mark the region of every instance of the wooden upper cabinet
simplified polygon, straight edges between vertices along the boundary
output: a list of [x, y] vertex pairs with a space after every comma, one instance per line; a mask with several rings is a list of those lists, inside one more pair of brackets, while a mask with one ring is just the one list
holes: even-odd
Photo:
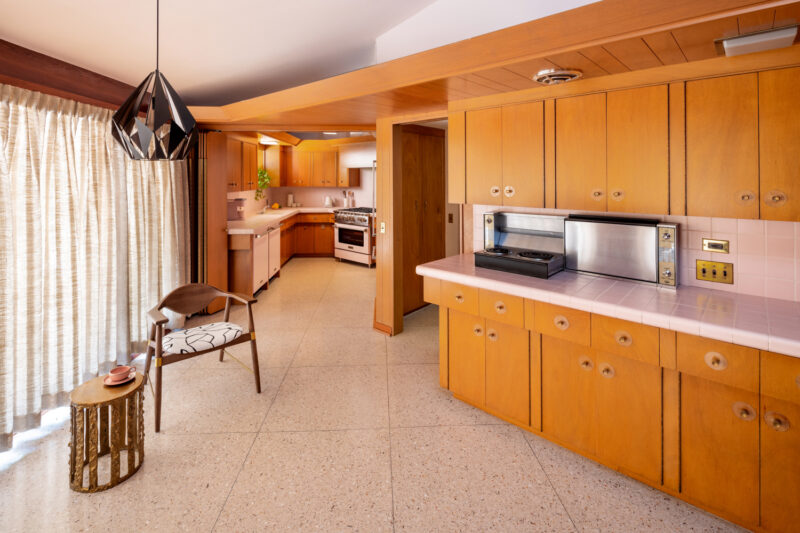
[[762, 72], [758, 74], [760, 161], [760, 213], [762, 219], [794, 221], [800, 221], [800, 149], [800, 107], [797, 102], [800, 91], [800, 68], [789, 68]]
[[556, 207], [560, 209], [580, 209], [598, 211], [606, 211], [606, 93], [595, 94], [565, 98], [556, 100]]
[[447, 141], [448, 145], [447, 156], [448, 160], [447, 187], [448, 203], [457, 204], [462, 204], [466, 202], [466, 176], [465, 172], [466, 156], [465, 146], [466, 124], [465, 111], [448, 113], [448, 132]]
[[536, 207], [544, 207], [544, 126], [543, 101], [502, 107], [502, 205]]
[[275, 187], [289, 185], [289, 181], [286, 166], [287, 158], [285, 157], [286, 151], [282, 146], [273, 145], [265, 147], [264, 154], [264, 167], [268, 175], [271, 179], [270, 186]]
[[758, 156], [759, 146], [758, 133], [758, 78], [756, 73], [692, 81], [686, 82], [686, 149], [687, 215], [738, 218], [758, 218], [759, 169]]
[[468, 204], [502, 205], [502, 172], [503, 168], [502, 155], [502, 109], [498, 107], [466, 112], [466, 200]]
[[607, 190], [607, 211], [655, 214], [669, 214], [669, 136], [668, 89], [666, 85], [655, 86], [608, 92], [607, 97]]
[[242, 143], [242, 175], [241, 184], [242, 190], [253, 190], [257, 188], [258, 180], [257, 174], [258, 166], [258, 150], [256, 144]]
[[338, 153], [335, 151], [316, 151], [311, 153], [312, 162], [311, 163], [311, 186], [318, 187], [332, 187], [336, 186], [338, 170]]
[[235, 139], [227, 138], [226, 143], [226, 170], [227, 192], [234, 192], [243, 190], [242, 185], [242, 142]]
[[360, 187], [361, 183], [361, 168], [340, 168], [337, 184], [338, 187]]
[[293, 186], [310, 186], [311, 182], [311, 152], [307, 151], [292, 150], [291, 163], [292, 169], [290, 185]]

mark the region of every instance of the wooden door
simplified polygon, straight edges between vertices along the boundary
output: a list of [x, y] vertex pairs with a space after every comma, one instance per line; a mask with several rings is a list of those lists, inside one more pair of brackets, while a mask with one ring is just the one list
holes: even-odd
[[466, 112], [466, 199], [468, 204], [502, 205], [502, 111], [500, 107]]
[[487, 408], [524, 426], [530, 425], [530, 367], [529, 332], [522, 328], [487, 319], [486, 323], [485, 376], [485, 404]]
[[422, 239], [419, 259], [421, 263], [428, 262], [445, 257], [445, 233], [446, 229], [445, 212], [445, 170], [444, 135], [420, 135], [420, 194], [422, 210], [421, 229]]
[[597, 437], [596, 422], [596, 393], [595, 356], [590, 348], [569, 342], [542, 335], [541, 367], [542, 417], [542, 431], [556, 440], [589, 454], [595, 454]]
[[301, 254], [313, 254], [315, 249], [314, 247], [315, 243], [315, 234], [313, 224], [297, 224], [295, 227], [296, 234], [295, 238], [296, 248], [296, 253]]
[[611, 92], [607, 93], [607, 166], [607, 211], [657, 214], [669, 214], [669, 145], [668, 86], [660, 85]]
[[783, 400], [762, 396], [761, 443], [761, 525], [765, 530], [786, 533], [797, 531], [800, 520], [800, 405]]
[[502, 205], [533, 207], [544, 207], [544, 125], [543, 102], [533, 102], [523, 104], [504, 106], [502, 110]]
[[292, 186], [311, 186], [311, 152], [307, 151], [303, 151], [293, 150], [291, 158], [292, 168]]
[[452, 392], [477, 406], [484, 407], [485, 401], [485, 321], [475, 316], [452, 310], [449, 311], [448, 328], [448, 345], [449, 385]]
[[237, 192], [242, 190], [242, 142], [231, 138], [227, 138], [226, 162], [227, 170], [227, 192]]
[[597, 400], [597, 456], [614, 468], [641, 476], [657, 484], [661, 481], [662, 422], [661, 395], [661, 370], [659, 366], [645, 363], [621, 356], [598, 351], [596, 360]]
[[314, 254], [333, 255], [335, 243], [334, 242], [334, 229], [332, 224], [314, 224]]
[[759, 169], [758, 164], [758, 82], [757, 73], [747, 74], [692, 81], [686, 82], [686, 173], [687, 215], [738, 218], [758, 218]]
[[707, 506], [711, 509], [749, 525], [758, 524], [759, 486], [759, 410], [757, 393], [742, 390], [686, 374], [681, 375], [681, 491], [684, 496]]
[[258, 150], [256, 145], [248, 143], [242, 143], [242, 190], [253, 190], [257, 188], [257, 168], [258, 170], [257, 154]]
[[422, 278], [416, 274], [416, 266], [422, 263], [423, 218], [422, 207], [422, 170], [420, 142], [421, 135], [413, 131], [403, 128], [401, 133], [402, 197], [402, 276], [403, 315], [426, 305], [423, 298], [423, 285]]
[[767, 71], [758, 73], [760, 176], [760, 215], [762, 219], [794, 221], [800, 221], [800, 160], [797, 156], [800, 151], [800, 108], [797, 104], [800, 93], [800, 67]]
[[[226, 193], [231, 190], [228, 184], [230, 180], [228, 164], [229, 139], [221, 132], [209, 132], [201, 135], [200, 149], [206, 159], [206, 212], [204, 233], [206, 266], [203, 282], [224, 290], [228, 290], [228, 249]], [[208, 313], [213, 313], [225, 307], [225, 298], [216, 298], [207, 308]]]
[[333, 151], [321, 151], [312, 153], [311, 180], [312, 186], [319, 187], [334, 187], [337, 176], [337, 152]]
[[555, 103], [556, 115], [556, 207], [560, 209], [579, 209], [597, 211], [606, 211], [606, 93], [588, 95], [558, 99]]

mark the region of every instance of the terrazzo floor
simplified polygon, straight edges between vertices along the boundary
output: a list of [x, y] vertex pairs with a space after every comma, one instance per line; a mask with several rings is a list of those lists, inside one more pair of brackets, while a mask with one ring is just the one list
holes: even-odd
[[[404, 333], [390, 339], [372, 330], [375, 270], [327, 259], [292, 259], [254, 307], [262, 380], [262, 395], [255, 394], [252, 374], [230, 357], [220, 364], [215, 353], [164, 367], [164, 401], [161, 433], [154, 434], [152, 399], [148, 391], [145, 404], [146, 458], [140, 472], [119, 486], [99, 494], [78, 494], [68, 490], [68, 429], [65, 425], [40, 441], [36, 450], [0, 474], [0, 531], [207, 531], [230, 532], [267, 531], [592, 531], [615, 532], [662, 531], [740, 531], [739, 528], [459, 402], [438, 386], [437, 310], [433, 305], [408, 316]], [[232, 350], [240, 361], [250, 364], [247, 343]], [[218, 315], [190, 320], [188, 326], [220, 319]], [[231, 319], [245, 323], [243, 309], [237, 308]]]

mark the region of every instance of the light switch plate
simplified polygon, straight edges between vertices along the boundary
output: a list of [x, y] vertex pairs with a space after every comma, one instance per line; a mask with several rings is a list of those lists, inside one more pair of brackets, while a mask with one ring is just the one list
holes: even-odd
[[702, 247], [703, 251], [707, 251], [719, 253], [730, 253], [729, 242], [728, 240], [711, 239], [707, 238], [702, 238]]
[[381, 234], [385, 234], [386, 229], [385, 224], [385, 222], [381, 222], [380, 225], [380, 232]]
[[696, 260], [696, 279], [700, 280], [720, 283], [733, 284], [734, 278], [733, 263], [707, 261], [703, 260]]

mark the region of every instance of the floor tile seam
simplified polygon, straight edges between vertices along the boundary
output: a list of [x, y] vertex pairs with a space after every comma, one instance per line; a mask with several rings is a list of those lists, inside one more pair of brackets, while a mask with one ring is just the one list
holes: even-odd
[[395, 510], [394, 482], [393, 467], [393, 453], [391, 433], [392, 422], [391, 421], [391, 400], [388, 358], [388, 338], [384, 337], [386, 376], [386, 395], [387, 417], [389, 428], [389, 435], [388, 439], [389, 445], [390, 488], [391, 490], [391, 520], [393, 533], [396, 531]]
[[356, 431], [390, 431], [390, 426], [364, 426], [362, 427], [327, 428], [303, 429], [271, 429], [267, 428], [260, 431], [259, 434], [275, 434], [298, 433], [330, 433]]
[[308, 365], [296, 365], [286, 368], [344, 368], [383, 367], [388, 365], [385, 363], [376, 363], [372, 364], [358, 363], [356, 364], [330, 364]]
[[404, 425], [390, 426], [389, 429], [392, 430], [418, 429], [435, 428], [461, 428], [484, 427], [507, 427], [510, 425], [504, 422], [498, 423], [479, 423], [469, 424], [465, 423], [461, 424], [431, 424], [409, 425]]
[[539, 465], [548, 483], [572, 524], [574, 531], [578, 532], [580, 531], [576, 524], [575, 520], [572, 516], [564, 502], [559, 492], [555, 486], [541, 461], [535, 451], [531, 442], [523, 432], [525, 430], [518, 429], [520, 435], [524, 440], [528, 446], [534, 458]]
[[210, 531], [213, 532], [216, 528], [222, 513], [227, 504], [231, 494], [244, 468], [244, 466], [251, 453], [255, 443], [258, 438], [258, 432], [253, 437], [250, 445], [231, 484], [223, 502], [219, 509], [217, 516], [212, 525]]

